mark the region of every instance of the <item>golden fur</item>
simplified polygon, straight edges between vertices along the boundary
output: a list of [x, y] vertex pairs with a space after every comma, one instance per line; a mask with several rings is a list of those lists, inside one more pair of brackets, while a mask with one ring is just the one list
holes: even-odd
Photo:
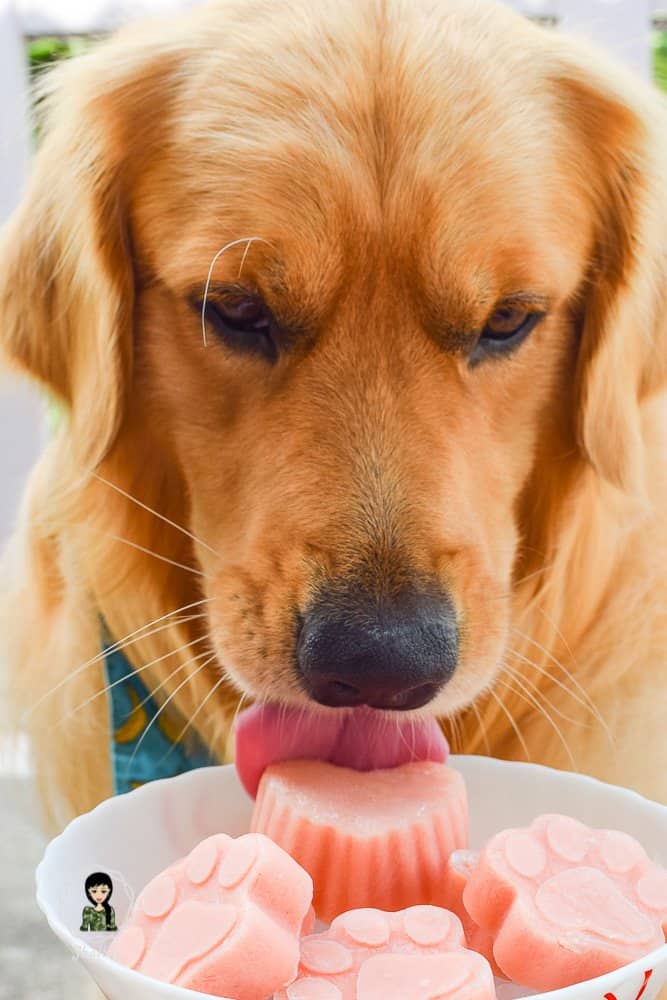
[[[9, 360], [41, 383], [67, 412], [33, 473], [3, 575], [2, 624], [14, 701], [30, 729], [41, 787], [54, 824], [110, 793], [106, 699], [98, 660], [100, 613], [117, 639], [135, 632], [125, 650], [147, 682], [221, 754], [228, 752], [230, 724], [242, 690], [248, 696], [303, 701], [293, 670], [294, 616], [320, 581], [354, 575], [384, 593], [416, 574], [439, 578], [454, 596], [462, 628], [460, 664], [453, 680], [424, 712], [438, 712], [457, 748], [581, 769], [667, 800], [666, 441], [666, 120], [660, 97], [599, 55], [482, 0], [221, 1], [182, 18], [128, 29], [54, 73], [46, 87], [45, 135], [28, 189], [0, 244], [0, 341]], [[211, 296], [235, 281], [260, 291], [294, 341], [276, 365], [228, 351], [209, 329], [205, 344], [197, 308], [213, 258]], [[482, 327], [498, 302], [520, 291], [549, 302], [549, 316], [510, 358], [469, 367], [464, 336]]]

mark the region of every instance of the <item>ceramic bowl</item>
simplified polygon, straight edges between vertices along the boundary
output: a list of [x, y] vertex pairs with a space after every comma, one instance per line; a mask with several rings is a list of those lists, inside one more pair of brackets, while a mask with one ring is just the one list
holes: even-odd
[[[201, 840], [220, 831], [235, 836], [248, 832], [253, 803], [238, 782], [233, 766], [203, 768], [174, 778], [154, 782], [125, 795], [105, 801], [89, 813], [77, 818], [49, 845], [37, 872], [37, 900], [53, 931], [83, 964], [109, 1000], [192, 1000], [209, 996], [150, 979], [115, 963], [104, 955], [112, 934], [80, 932], [82, 908], [87, 904], [83, 889], [86, 877], [97, 870], [110, 874], [114, 884], [112, 902], [119, 925], [125, 919], [137, 894], [156, 874], [187, 853]], [[667, 808], [620, 787], [605, 784], [591, 778], [528, 764], [507, 762], [478, 756], [450, 757], [450, 764], [461, 771], [467, 783], [471, 822], [471, 847], [480, 847], [493, 834], [507, 827], [527, 825], [537, 814], [556, 812], [568, 814], [594, 827], [620, 829], [636, 837], [656, 861], [667, 866]], [[605, 976], [541, 995], [550, 1000], [653, 1000], [667, 980], [667, 944], [646, 957]], [[530, 991], [506, 988], [500, 991], [501, 1000], [530, 995]]]

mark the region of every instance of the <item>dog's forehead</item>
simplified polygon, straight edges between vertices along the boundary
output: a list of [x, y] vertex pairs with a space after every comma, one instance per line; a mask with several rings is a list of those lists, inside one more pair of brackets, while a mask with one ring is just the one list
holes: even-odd
[[522, 58], [514, 68], [507, 66], [507, 38], [493, 55], [490, 27], [497, 16], [528, 45], [521, 21], [484, 4], [484, 26], [476, 25], [459, 4], [393, 4], [404, 17], [389, 18], [389, 5], [367, 1], [344, 17], [326, 18], [316, 3], [303, 27], [293, 17], [272, 15], [254, 40], [229, 38], [221, 55], [208, 54], [193, 73], [170, 125], [166, 150], [151, 197], [141, 199], [144, 229], [157, 272], [180, 292], [202, 284], [218, 251], [233, 243], [215, 262], [213, 280], [232, 280], [242, 273], [271, 275], [275, 287], [300, 298], [300, 308], [323, 311], [355, 277], [391, 273], [435, 298], [452, 285], [457, 300], [498, 295], [497, 261], [502, 257], [502, 280], [508, 293], [535, 283], [534, 275], [549, 272], [555, 285], [567, 283], [573, 236], [586, 228], [573, 225], [578, 205], [565, 199], [556, 180], [558, 130], [529, 59]]

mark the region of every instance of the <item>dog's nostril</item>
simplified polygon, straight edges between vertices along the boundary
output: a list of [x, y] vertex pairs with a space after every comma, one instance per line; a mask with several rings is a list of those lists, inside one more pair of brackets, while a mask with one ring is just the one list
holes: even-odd
[[359, 688], [335, 679], [324, 678], [315, 680], [310, 689], [311, 697], [319, 703], [331, 707], [352, 707], [363, 703], [364, 699]]
[[360, 693], [359, 689], [351, 685], [339, 681], [335, 681], [330, 682], [330, 687], [338, 694], [342, 697], [359, 697]]
[[390, 710], [411, 710], [421, 707], [426, 704], [434, 698], [441, 686], [440, 684], [426, 684], [385, 696], [380, 704], [374, 704], [369, 701], [370, 707], [380, 708]]

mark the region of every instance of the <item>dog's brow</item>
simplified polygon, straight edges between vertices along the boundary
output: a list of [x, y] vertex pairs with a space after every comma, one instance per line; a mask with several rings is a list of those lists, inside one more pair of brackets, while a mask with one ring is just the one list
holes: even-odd
[[433, 337], [452, 351], [467, 351], [479, 335], [480, 330], [492, 312], [497, 309], [522, 307], [535, 312], [548, 312], [553, 304], [553, 297], [545, 292], [526, 289], [522, 289], [491, 298], [486, 295], [480, 296], [476, 303], [473, 299], [458, 304], [455, 318], [447, 306], [433, 302], [423, 311], [424, 322]]
[[[250, 280], [243, 281], [239, 280], [227, 282], [219, 280], [208, 284], [208, 295], [213, 297], [232, 294], [245, 295], [249, 295], [262, 294], [256, 283]], [[192, 298], [203, 298], [206, 287], [206, 282], [196, 284], [189, 289], [188, 296]]]
[[519, 291], [504, 296], [498, 301], [498, 306], [506, 305], [523, 305], [537, 309], [548, 311], [552, 304], [552, 297], [543, 293], [532, 291]]

